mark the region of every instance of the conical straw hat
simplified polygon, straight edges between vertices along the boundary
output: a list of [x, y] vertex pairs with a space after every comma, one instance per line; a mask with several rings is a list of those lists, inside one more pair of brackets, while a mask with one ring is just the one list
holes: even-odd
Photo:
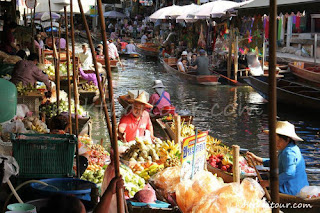
[[137, 102], [140, 103], [145, 104], [146, 109], [147, 108], [151, 108], [154, 107], [150, 104], [149, 104], [145, 94], [145, 92], [143, 92], [139, 94], [137, 98], [133, 100], [133, 102]]
[[[295, 141], [303, 141], [303, 139], [302, 139], [296, 134], [295, 130], [295, 126], [287, 121], [278, 121], [276, 124], [276, 133], [282, 135], [292, 138]], [[264, 132], [269, 133], [269, 130], [265, 130]]]

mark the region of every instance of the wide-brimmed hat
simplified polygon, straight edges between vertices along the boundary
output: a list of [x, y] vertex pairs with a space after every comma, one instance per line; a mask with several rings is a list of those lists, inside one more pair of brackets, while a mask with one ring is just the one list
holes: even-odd
[[139, 94], [136, 99], [132, 99], [128, 102], [132, 103], [137, 102], [145, 105], [146, 108], [153, 108], [153, 105], [149, 104], [147, 99], [146, 96], [145, 92], [143, 92]]
[[183, 51], [181, 55], [188, 55], [187, 51]]
[[[97, 61], [98, 71], [100, 73], [105, 73], [105, 71], [102, 64], [98, 62]], [[93, 64], [91, 65], [89, 65], [90, 70], [95, 70], [95, 68]]]
[[164, 88], [165, 87], [162, 82], [161, 80], [156, 80], [155, 79], [154, 84], [152, 88]]
[[[289, 137], [295, 141], [303, 141], [303, 139], [298, 136], [295, 131], [295, 126], [289, 122], [287, 121], [277, 121], [276, 126], [276, 134], [284, 135], [285, 136]], [[265, 133], [269, 133], [269, 130], [264, 130]]]

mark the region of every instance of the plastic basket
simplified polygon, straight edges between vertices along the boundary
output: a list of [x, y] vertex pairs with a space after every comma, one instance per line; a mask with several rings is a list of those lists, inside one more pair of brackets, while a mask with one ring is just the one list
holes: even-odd
[[73, 135], [38, 134], [12, 134], [11, 139], [13, 146], [13, 155], [17, 161], [19, 165], [20, 169], [19, 178], [42, 178], [65, 177], [71, 177], [73, 173], [73, 161], [75, 149], [77, 138]]

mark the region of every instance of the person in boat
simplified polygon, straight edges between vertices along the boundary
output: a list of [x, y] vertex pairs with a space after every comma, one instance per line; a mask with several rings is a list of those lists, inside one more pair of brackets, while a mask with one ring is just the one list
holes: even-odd
[[39, 56], [35, 53], [31, 53], [33, 54], [30, 54], [27, 60], [22, 60], [16, 63], [16, 64], [13, 70], [12, 75], [11, 82], [15, 84], [18, 84], [19, 82], [23, 82], [21, 83], [26, 86], [30, 84], [35, 85], [37, 81], [43, 82], [45, 84], [48, 91], [51, 92], [51, 87], [49, 79], [47, 74], [45, 74], [42, 70], [37, 67], [37, 65], [39, 62]]
[[178, 60], [177, 62], [181, 62], [183, 60], [181, 59], [186, 59], [187, 61], [187, 66], [191, 65], [190, 64], [189, 61], [187, 57], [188, 55], [187, 51], [183, 51], [181, 54], [181, 56]]
[[145, 31], [141, 38], [141, 44], [145, 44], [146, 43], [148, 39], [147, 34]]
[[165, 87], [162, 82], [161, 80], [155, 80], [152, 88], [155, 90], [155, 93], [150, 96], [148, 103], [152, 104], [153, 106], [153, 107], [150, 112], [152, 115], [159, 116], [159, 115], [162, 116], [162, 109], [167, 106], [171, 106], [170, 96], [168, 92], [165, 91]]
[[150, 109], [154, 107], [153, 106], [147, 102], [147, 98], [146, 97], [145, 92], [142, 92], [137, 98], [133, 100], [132, 109], [129, 113], [121, 117], [119, 125], [118, 128], [118, 133], [119, 139], [124, 141], [125, 142], [133, 141], [137, 137], [145, 136], [144, 135], [146, 130], [150, 131], [151, 138], [154, 138], [153, 133], [153, 128], [149, 114], [146, 110], [146, 109]]
[[[80, 76], [90, 84], [90, 83], [93, 84], [98, 87], [98, 81], [96, 77], [96, 74], [94, 73], [85, 73], [81, 67], [81, 65], [79, 65], [79, 72]], [[105, 69], [104, 71], [102, 64], [98, 62], [97, 64], [98, 68], [98, 72], [101, 74], [104, 74], [105, 73]], [[95, 70], [94, 66], [92, 64], [90, 67], [90, 70]]]
[[177, 62], [178, 71], [185, 73], [187, 73], [188, 72], [187, 59], [183, 58], [185, 59], [183, 59], [179, 62]]
[[118, 38], [117, 41], [118, 51], [123, 52], [125, 52], [126, 48], [126, 47], [128, 44], [128, 43], [122, 40], [120, 39], [122, 38]]
[[78, 54], [79, 60], [83, 70], [88, 70], [91, 68], [88, 66], [92, 65], [93, 61], [92, 59], [92, 55], [90, 51], [88, 51], [88, 45], [87, 43], [83, 43], [82, 46], [82, 50], [84, 51]]
[[50, 134], [66, 134], [66, 133], [70, 127], [69, 120], [68, 122], [68, 117], [61, 114], [60, 114], [53, 117], [52, 118], [50, 122]]
[[[295, 195], [299, 193], [302, 188], [309, 185], [305, 168], [305, 162], [303, 157], [299, 148], [296, 144], [297, 141], [304, 141], [296, 134], [294, 125], [286, 121], [278, 121], [276, 124], [276, 144], [278, 152], [279, 174], [279, 191], [284, 194]], [[261, 158], [248, 151], [247, 156], [260, 163], [263, 163], [264, 166], [269, 166], [270, 159], [266, 158]], [[260, 184], [265, 187], [269, 186], [270, 182], [263, 180]]]
[[66, 40], [64, 38], [60, 38], [60, 40], [58, 39], [57, 38], [56, 45], [57, 50], [59, 47], [60, 44], [60, 49], [63, 50], [67, 49], [66, 48]]
[[111, 60], [117, 60], [117, 58], [119, 62], [120, 60], [117, 48], [115, 44], [114, 44], [112, 39], [109, 39], [108, 42], [108, 46], [109, 56]]
[[200, 56], [196, 58], [195, 62], [194, 63], [190, 68], [197, 71], [197, 75], [210, 75], [209, 66], [209, 60], [206, 54], [205, 50], [201, 49], [199, 52]]
[[134, 41], [131, 39], [129, 44], [127, 46], [126, 44], [125, 51], [125, 52], [129, 54], [134, 53], [136, 53], [135, 44], [134, 46]]
[[95, 50], [96, 50], [96, 53], [97, 57], [104, 56], [103, 47], [103, 45], [102, 44], [98, 44]]

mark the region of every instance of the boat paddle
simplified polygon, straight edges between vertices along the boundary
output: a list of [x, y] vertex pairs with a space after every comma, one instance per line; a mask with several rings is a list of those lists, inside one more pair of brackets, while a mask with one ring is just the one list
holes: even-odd
[[[249, 160], [255, 170], [255, 171], [260, 182], [263, 181], [263, 180], [257, 168], [256, 169], [256, 165], [253, 159], [249, 157], [245, 157], [245, 153], [249, 151], [250, 150], [246, 149], [240, 148], [240, 153], [244, 154], [245, 159], [247, 159], [247, 162]], [[271, 201], [271, 197], [267, 189], [265, 188], [267, 187], [262, 187], [265, 193], [266, 197], [269, 200], [267, 201]]]
[[231, 79], [215, 71], [211, 71], [214, 73], [220, 76], [221, 77], [225, 78], [226, 79], [236, 85], [237, 85], [241, 84], [236, 80]]

